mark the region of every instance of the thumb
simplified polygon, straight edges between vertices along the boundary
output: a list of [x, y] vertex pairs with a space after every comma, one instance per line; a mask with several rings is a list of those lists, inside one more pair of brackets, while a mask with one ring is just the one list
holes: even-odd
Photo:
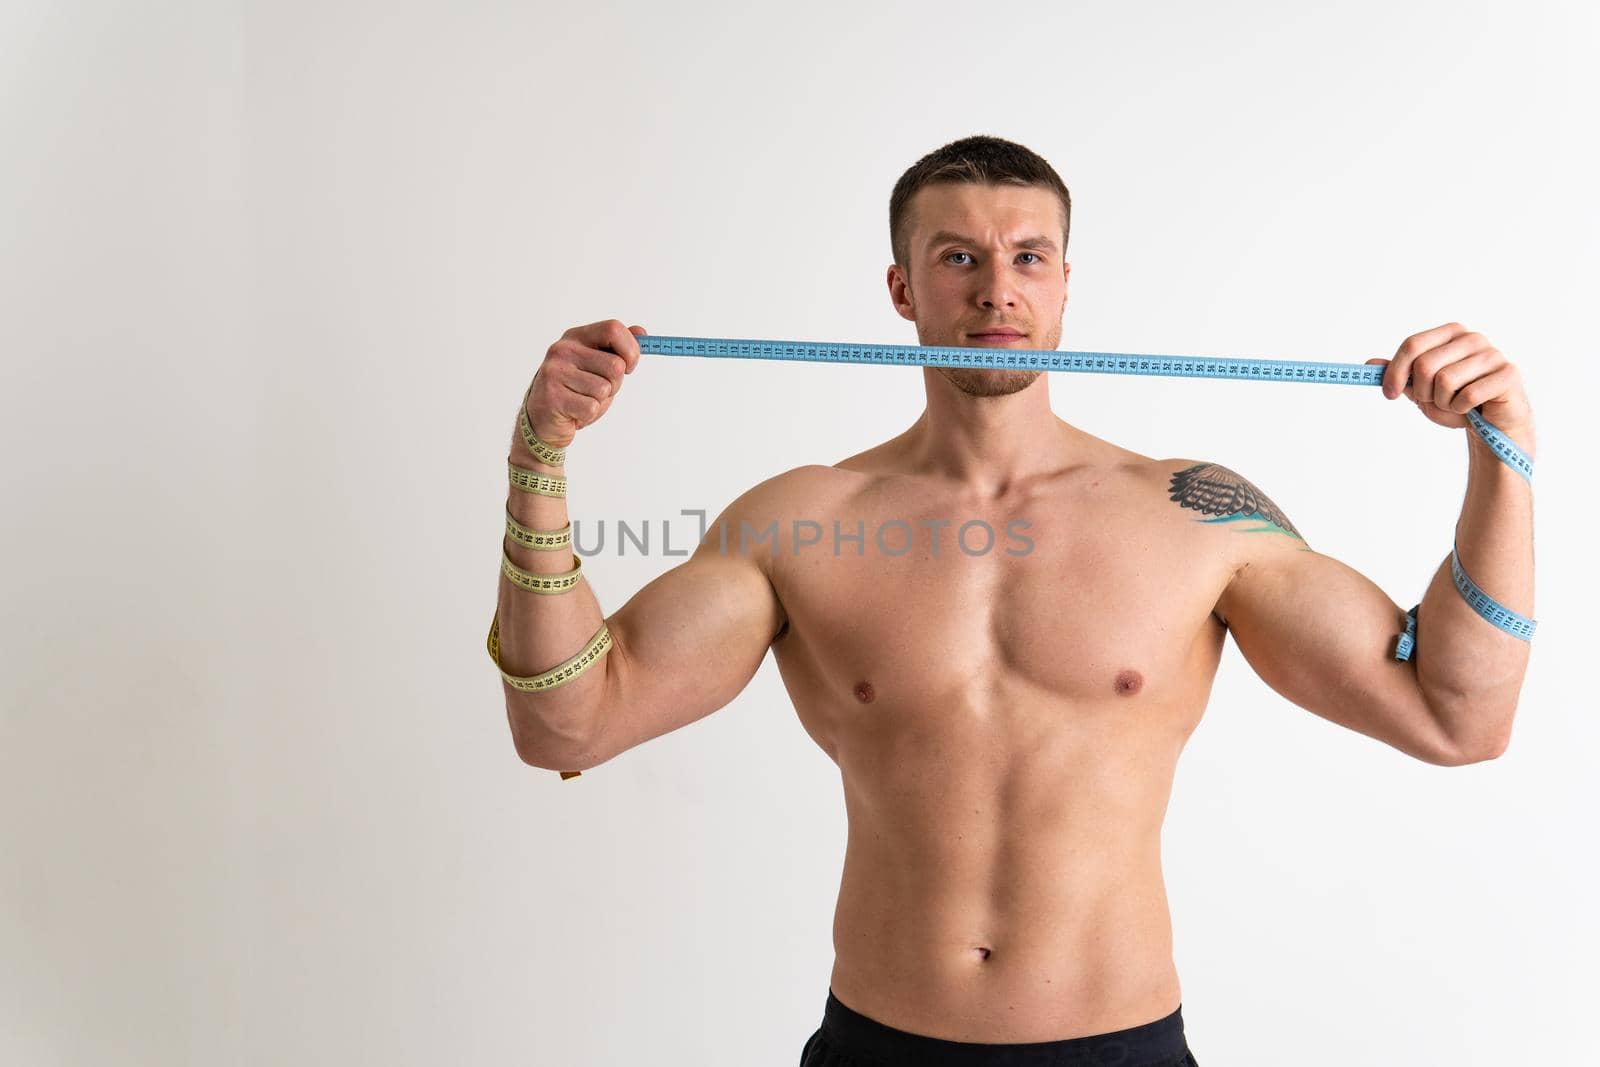
[[[1391, 393], [1391, 387], [1387, 382], [1389, 375], [1386, 373], [1380, 376], [1380, 382], [1384, 396], [1392, 400], [1399, 393]], [[1387, 367], [1393, 360], [1381, 357], [1374, 357], [1365, 361], [1364, 365], [1381, 365]]]

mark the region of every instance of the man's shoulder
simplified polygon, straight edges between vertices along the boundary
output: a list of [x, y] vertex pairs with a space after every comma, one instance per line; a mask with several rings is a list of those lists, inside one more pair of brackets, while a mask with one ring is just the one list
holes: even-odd
[[1302, 541], [1302, 537], [1283, 509], [1264, 489], [1238, 470], [1216, 461], [1187, 458], [1165, 459], [1152, 468], [1152, 472], [1164, 480], [1166, 496], [1173, 505], [1189, 512], [1191, 517], [1205, 519], [1214, 525], [1242, 524], [1241, 528], [1268, 529]]
[[842, 460], [840, 466], [821, 463], [807, 463], [777, 473], [752, 486], [746, 495], [768, 500], [783, 501], [824, 492], [852, 481], [859, 481], [863, 472], [845, 466]]
[[770, 575], [775, 562], [787, 557], [796, 521], [818, 522], [835, 512], [840, 502], [852, 492], [851, 480], [862, 477], [824, 464], [812, 463], [790, 468], [765, 478], [734, 498], [706, 528], [699, 552], [746, 562]]
[[1171, 458], [1151, 469], [1163, 479], [1162, 493], [1168, 513], [1201, 538], [1234, 574], [1253, 564], [1306, 551], [1314, 551], [1279, 502], [1238, 469], [1216, 461], [1191, 458]]
[[822, 463], [810, 463], [787, 469], [766, 478], [747, 489], [728, 505], [723, 516], [735, 522], [743, 520], [764, 525], [775, 518], [781, 522], [798, 515], [802, 516], [830, 500], [836, 500], [860, 480], [861, 475]]

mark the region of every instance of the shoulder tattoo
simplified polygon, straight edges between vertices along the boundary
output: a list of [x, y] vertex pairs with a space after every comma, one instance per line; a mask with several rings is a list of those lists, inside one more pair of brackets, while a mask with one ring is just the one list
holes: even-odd
[[1259, 525], [1240, 528], [1241, 532], [1276, 532], [1286, 534], [1304, 543], [1304, 539], [1280, 508], [1252, 482], [1227, 467], [1211, 463], [1201, 463], [1180, 470], [1171, 476], [1170, 499], [1183, 508], [1190, 508], [1210, 517], [1195, 520], [1210, 523], [1255, 522]]

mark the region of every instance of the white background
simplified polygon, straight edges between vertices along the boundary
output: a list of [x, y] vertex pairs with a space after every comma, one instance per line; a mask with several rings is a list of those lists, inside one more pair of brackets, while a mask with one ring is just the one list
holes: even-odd
[[[733, 705], [568, 782], [517, 760], [484, 638], [495, 600], [507, 449], [518, 399], [549, 344], [567, 327], [614, 316], [664, 334], [916, 343], [886, 295], [888, 193], [916, 158], [960, 136], [987, 132], [1028, 145], [1055, 165], [1075, 197], [1063, 349], [1361, 362], [1452, 319], [1485, 334], [1522, 369], [1537, 416], [1538, 633], [1510, 751], [1489, 764], [1435, 768], [1302, 711], [1267, 689], [1229, 643], [1208, 712], [1180, 764], [1163, 841], [1189, 1042], [1204, 1066], [1534, 1062], [1593, 1054], [1595, 915], [1594, 507], [1597, 15], [1584, 3], [810, 4], [236, 3], [0, 3], [0, 440], [5, 578], [0, 614], [0, 1060], [10, 1064], [792, 1064], [822, 1014], [845, 827], [837, 770], [801, 730], [770, 660]], [[1273, 496], [1319, 550], [1349, 562], [1409, 607], [1446, 554], [1465, 486], [1466, 440], [1373, 389], [1057, 374], [1051, 386], [1059, 416], [1149, 456], [1199, 456], [1238, 468]], [[752, 483], [804, 462], [833, 462], [904, 429], [924, 404], [920, 369], [647, 358], [603, 421], [579, 435], [568, 464], [574, 517], [641, 520], [721, 507]], [[609, 549], [584, 568], [607, 614], [677, 560]]]

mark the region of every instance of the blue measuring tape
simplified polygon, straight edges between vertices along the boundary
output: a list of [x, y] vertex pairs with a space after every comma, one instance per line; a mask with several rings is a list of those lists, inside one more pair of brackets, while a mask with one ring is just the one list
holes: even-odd
[[[1024, 349], [841, 343], [691, 337], [648, 334], [636, 337], [642, 354], [836, 363], [1066, 371], [1153, 376], [1316, 382], [1356, 385], [1381, 385], [1386, 368], [1378, 365], [1235, 358], [1220, 358]], [[1475, 611], [1498, 628], [1524, 640], [1530, 640], [1538, 623], [1497, 603], [1468, 577], [1452, 544], [1452, 576], [1457, 589]], [[1486, 420], [1475, 407], [1467, 413], [1469, 424], [1496, 456], [1531, 484], [1532, 462], [1524, 450]], [[1400, 635], [1394, 658], [1407, 661], [1415, 651], [1418, 605], [1407, 612], [1406, 631]]]

